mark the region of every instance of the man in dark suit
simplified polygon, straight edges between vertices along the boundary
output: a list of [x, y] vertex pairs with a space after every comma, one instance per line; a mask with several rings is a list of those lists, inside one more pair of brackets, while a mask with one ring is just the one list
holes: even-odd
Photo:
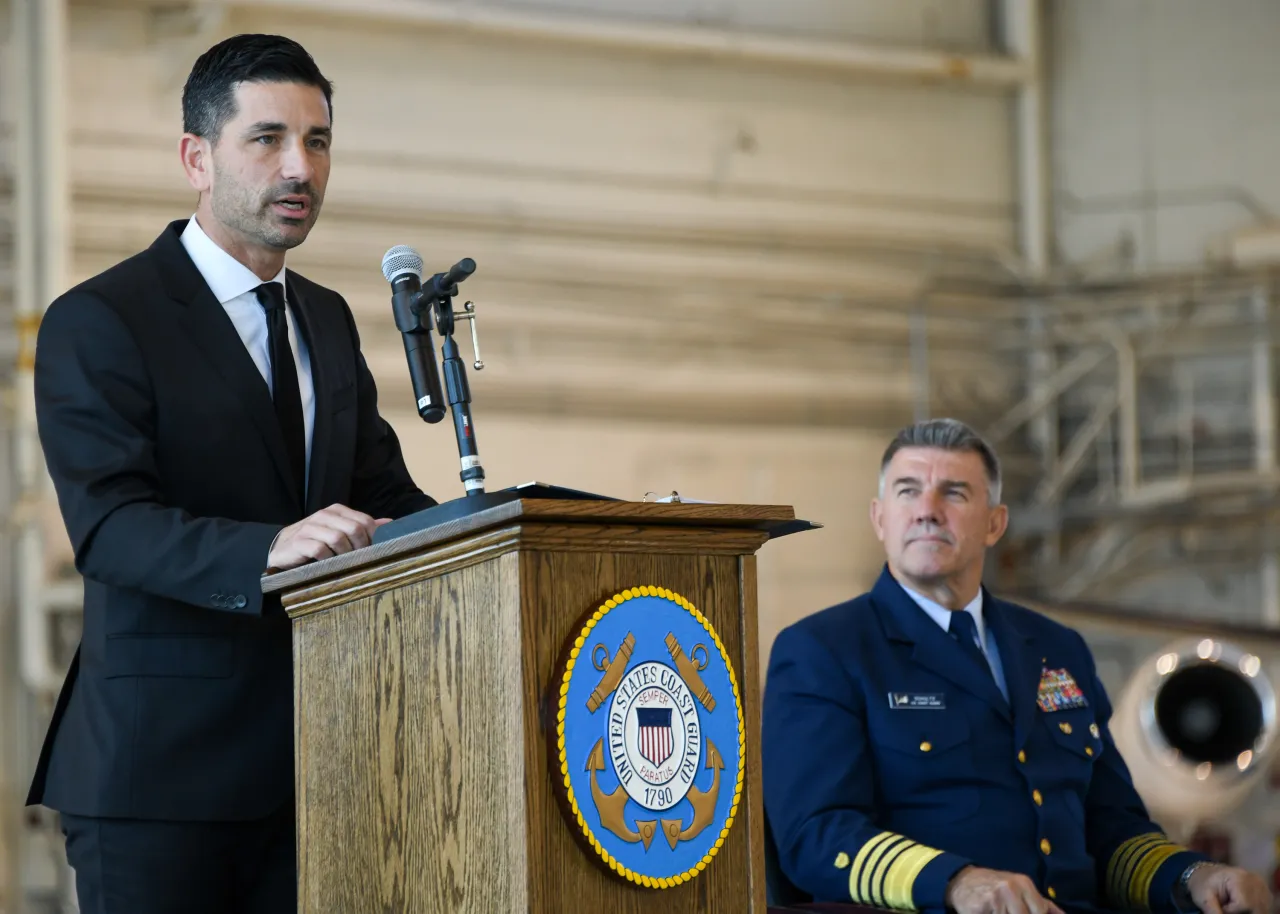
[[1005, 532], [1008, 511], [1000, 502], [1000, 466], [992, 449], [969, 428], [950, 419], [916, 424], [900, 432], [883, 456], [879, 497], [872, 502], [871, 521], [887, 553], [887, 566], [871, 592], [802, 620], [779, 634], [772, 651], [764, 700], [763, 751], [765, 805], [783, 871], [796, 886], [817, 898], [910, 910], [954, 911], [958, 914], [1055, 914], [1125, 908], [1172, 914], [1176, 910], [1234, 914], [1270, 912], [1270, 896], [1261, 878], [1239, 869], [1216, 865], [1168, 840], [1150, 819], [1108, 732], [1111, 709], [1085, 642], [1077, 633], [1025, 608], [995, 599], [980, 586], [985, 553]]
[[285, 912], [296, 909], [290, 629], [279, 603], [260, 594], [260, 575], [366, 546], [380, 523], [434, 505], [410, 480], [396, 435], [378, 413], [374, 381], [361, 354], [353, 316], [341, 296], [285, 269], [286, 250], [303, 243], [319, 214], [330, 169], [332, 88], [302, 46], [278, 36], [241, 35], [213, 47], [196, 62], [184, 91], [181, 163], [199, 198], [194, 219], [171, 223], [149, 249], [70, 290], [47, 309], [37, 338], [35, 383], [40, 439], [85, 586], [84, 635], [59, 699], [28, 800], [60, 811], [82, 910], [89, 914]]

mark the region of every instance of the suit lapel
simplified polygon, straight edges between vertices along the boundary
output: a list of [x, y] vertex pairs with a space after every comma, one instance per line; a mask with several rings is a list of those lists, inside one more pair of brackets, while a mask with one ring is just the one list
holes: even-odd
[[872, 591], [873, 604], [879, 609], [891, 637], [913, 644], [912, 660], [989, 704], [1006, 719], [1010, 719], [1010, 709], [990, 672], [980, 669], [936, 622], [919, 607], [898, 583], [886, 567]]
[[332, 434], [331, 397], [332, 393], [330, 379], [324, 367], [329, 361], [323, 348], [330, 337], [319, 328], [320, 316], [314, 305], [303, 292], [303, 285], [290, 270], [287, 275], [288, 297], [290, 307], [294, 310], [309, 353], [310, 370], [314, 394], [314, 416], [304, 514], [311, 515], [329, 503], [326, 494], [327, 456], [330, 450], [329, 442]]
[[1015, 724], [1015, 746], [1022, 747], [1037, 717], [1037, 698], [1042, 669], [1040, 651], [1032, 634], [1018, 626], [1016, 617], [1007, 604], [992, 598], [989, 593], [984, 593], [984, 617], [994, 634], [1004, 672]]
[[195, 346], [203, 352], [242, 405], [270, 453], [285, 491], [291, 493], [295, 491], [284, 443], [268, 388], [227, 313], [217, 300], [181, 244], [180, 235], [187, 221], [181, 220], [170, 225], [152, 247], [163, 285], [169, 296], [187, 307], [179, 322]]

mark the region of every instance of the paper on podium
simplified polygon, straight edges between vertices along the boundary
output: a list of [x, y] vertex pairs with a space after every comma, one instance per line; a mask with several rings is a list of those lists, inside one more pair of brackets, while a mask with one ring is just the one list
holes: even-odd
[[[676, 491], [672, 491], [671, 495], [653, 499], [651, 503], [660, 504], [719, 504], [719, 502], [694, 499], [682, 496]], [[648, 496], [655, 493], [645, 493], [644, 501], [650, 501]]]

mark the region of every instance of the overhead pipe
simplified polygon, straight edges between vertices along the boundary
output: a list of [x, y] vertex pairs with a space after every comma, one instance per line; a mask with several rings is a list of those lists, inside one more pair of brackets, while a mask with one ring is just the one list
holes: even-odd
[[1019, 222], [1018, 230], [1021, 251], [1031, 276], [1042, 277], [1048, 272], [1050, 255], [1050, 235], [1049, 150], [1046, 115], [1046, 85], [1042, 47], [1042, 0], [1002, 0], [1001, 13], [1006, 46], [1011, 56], [1025, 71], [1027, 77], [1018, 83], [1015, 101], [1015, 141]]
[[717, 28], [655, 23], [634, 19], [523, 11], [495, 4], [439, 2], [435, 0], [226, 0], [227, 5], [255, 9], [302, 10], [454, 30], [490, 37], [542, 40], [609, 51], [625, 51], [663, 56], [837, 71], [854, 75], [1010, 89], [1025, 85], [1032, 77], [1024, 61], [996, 55], [962, 54], [922, 48], [894, 47]]
[[62, 290], [66, 273], [70, 224], [65, 113], [65, 69], [67, 38], [67, 0], [12, 0], [13, 40], [11, 47], [17, 72], [15, 167], [15, 320], [19, 343], [14, 385], [15, 441], [18, 504], [14, 519], [18, 527], [14, 574], [17, 594], [20, 671], [24, 682], [33, 692], [46, 695], [57, 692], [64, 677], [54, 658], [48, 622], [51, 592], [45, 582], [45, 547], [40, 519], [41, 507], [52, 495], [37, 436], [34, 397], [34, 348], [36, 331], [45, 304]]
[[[1006, 52], [1027, 68], [1028, 77], [1017, 86], [1014, 104], [1014, 143], [1019, 247], [1027, 276], [1041, 280], [1048, 274], [1050, 257], [1048, 144], [1045, 115], [1045, 85], [1041, 28], [1043, 8], [1040, 0], [1001, 0], [999, 10]], [[1041, 299], [1029, 298], [1027, 302], [1026, 320], [1031, 338], [1027, 356], [1028, 389], [1032, 398], [1044, 397], [1044, 406], [1030, 419], [1027, 430], [1039, 454], [1045, 479], [1052, 479], [1061, 462], [1060, 420], [1051, 384], [1058, 362], [1047, 332], [1048, 305]], [[1062, 541], [1055, 531], [1048, 531], [1038, 557], [1042, 565], [1056, 565], [1061, 561]], [[1078, 461], [1084, 452], [1076, 453], [1069, 447], [1069, 457]], [[1046, 491], [1042, 483], [1040, 495]]]

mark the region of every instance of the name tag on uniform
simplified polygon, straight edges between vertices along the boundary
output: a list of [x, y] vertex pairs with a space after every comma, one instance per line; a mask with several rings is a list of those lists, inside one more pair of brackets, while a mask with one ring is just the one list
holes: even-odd
[[890, 692], [888, 698], [891, 709], [900, 710], [910, 709], [915, 710], [946, 710], [945, 693], [912, 693]]

